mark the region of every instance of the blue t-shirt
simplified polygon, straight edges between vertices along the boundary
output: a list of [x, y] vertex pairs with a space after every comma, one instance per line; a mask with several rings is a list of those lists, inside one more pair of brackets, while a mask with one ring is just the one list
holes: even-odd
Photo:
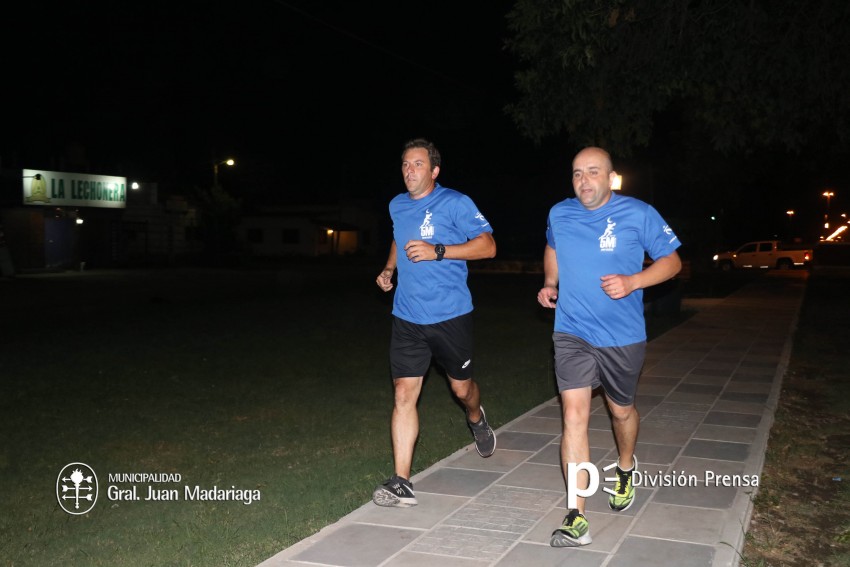
[[548, 245], [556, 250], [559, 286], [555, 323], [555, 330], [577, 336], [598, 347], [623, 346], [647, 340], [643, 313], [643, 290], [636, 290], [626, 297], [615, 300], [608, 297], [601, 288], [601, 277], [610, 274], [631, 275], [642, 271], [645, 251], [653, 260], [669, 255], [681, 245], [678, 238], [654, 208], [640, 200], [612, 193], [610, 200], [597, 210], [587, 210], [577, 198], [569, 198], [553, 206], [549, 215], [546, 237]]
[[432, 192], [422, 199], [412, 199], [406, 192], [391, 199], [389, 210], [393, 223], [393, 235], [397, 250], [398, 283], [394, 298], [393, 314], [401, 319], [418, 324], [430, 324], [442, 322], [468, 313], [473, 310], [471, 295], [467, 285], [467, 267], [465, 261], [453, 260], [411, 262], [406, 256], [403, 248], [411, 240], [422, 240], [430, 243], [447, 245], [462, 244], [486, 232], [492, 232], [492, 228], [469, 197], [459, 192], [436, 184]]

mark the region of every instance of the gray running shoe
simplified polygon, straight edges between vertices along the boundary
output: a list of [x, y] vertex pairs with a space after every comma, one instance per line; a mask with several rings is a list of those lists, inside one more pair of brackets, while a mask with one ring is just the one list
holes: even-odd
[[483, 406], [480, 409], [482, 417], [478, 423], [472, 424], [467, 418], [467, 423], [474, 437], [476, 449], [479, 455], [486, 458], [492, 455], [496, 449], [496, 437], [494, 432], [487, 422]]
[[411, 507], [417, 505], [417, 501], [414, 493], [412, 484], [407, 479], [393, 474], [393, 476], [374, 490], [372, 499], [376, 505], [388, 507]]

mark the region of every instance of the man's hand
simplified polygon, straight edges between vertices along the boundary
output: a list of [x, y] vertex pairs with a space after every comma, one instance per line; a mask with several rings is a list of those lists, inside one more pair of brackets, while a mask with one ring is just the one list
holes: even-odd
[[537, 297], [538, 303], [545, 308], [555, 308], [558, 296], [558, 292], [557, 288], [549, 286], [545, 286], [538, 292]]
[[436, 260], [435, 245], [421, 240], [411, 240], [405, 245], [404, 250], [409, 260], [413, 262], [418, 262], [428, 260]]
[[627, 296], [636, 289], [636, 283], [633, 277], [619, 274], [610, 274], [601, 277], [602, 282], [601, 286], [603, 291], [612, 299], [620, 299]]
[[379, 275], [376, 279], [376, 283], [382, 290], [386, 292], [390, 291], [393, 287], [392, 280], [394, 269], [385, 268]]

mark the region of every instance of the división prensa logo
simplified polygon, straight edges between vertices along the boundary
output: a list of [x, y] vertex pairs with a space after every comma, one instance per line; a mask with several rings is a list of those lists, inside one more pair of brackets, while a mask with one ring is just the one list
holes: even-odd
[[97, 477], [93, 469], [84, 463], [75, 462], [67, 465], [61, 470], [57, 478], [56, 489], [57, 501], [65, 512], [74, 515], [86, 514], [95, 506], [98, 495], [98, 486]]

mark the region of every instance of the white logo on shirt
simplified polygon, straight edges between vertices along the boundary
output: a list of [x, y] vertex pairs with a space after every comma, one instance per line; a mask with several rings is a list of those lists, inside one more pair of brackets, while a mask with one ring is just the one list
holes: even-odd
[[435, 227], [431, 223], [432, 214], [427, 208], [424, 220], [420, 228], [420, 232], [421, 238], [426, 239], [431, 239], [434, 235]]
[[483, 214], [477, 211], [474, 218], [475, 218], [480, 220], [482, 224], [480, 225], [483, 227], [489, 225], [489, 223], [483, 215]]
[[599, 238], [600, 246], [600, 250], [604, 252], [606, 251], [611, 252], [616, 248], [617, 239], [613, 232], [616, 223], [612, 221], [611, 216], [607, 220], [607, 227], [603, 233]]

